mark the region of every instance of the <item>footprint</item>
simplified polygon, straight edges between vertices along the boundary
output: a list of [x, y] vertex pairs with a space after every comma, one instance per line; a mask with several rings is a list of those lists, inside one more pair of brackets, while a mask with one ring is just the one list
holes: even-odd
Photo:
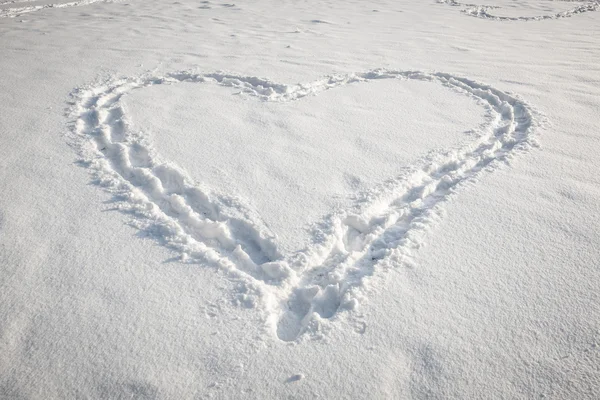
[[[535, 21], [552, 19], [565, 18], [586, 12], [595, 11], [600, 10], [600, 0], [595, 0], [583, 2], [570, 10], [553, 14], [537, 16], [518, 16], [516, 17], [500, 16], [493, 15], [490, 10], [501, 8], [502, 7], [494, 6], [471, 4], [457, 2], [456, 0], [437, 0], [438, 3], [454, 6], [463, 7], [462, 12], [470, 16], [485, 19], [499, 21]], [[570, 0], [551, 0], [554, 1], [560, 1], [573, 3], [576, 1]]]
[[[354, 309], [365, 278], [376, 273], [379, 260], [392, 256], [397, 260], [409, 260], [413, 250], [419, 247], [425, 232], [441, 206], [457, 188], [484, 170], [489, 170], [532, 144], [532, 133], [537, 125], [536, 114], [529, 105], [517, 97], [469, 79], [448, 74], [380, 69], [363, 73], [333, 76], [310, 83], [287, 85], [256, 77], [218, 73], [200, 74], [183, 71], [160, 76], [146, 76], [118, 79], [72, 92], [72, 141], [79, 150], [80, 165], [86, 167], [97, 182], [123, 200], [121, 210], [136, 216], [136, 226], [154, 236], [159, 242], [180, 253], [183, 260], [223, 268], [245, 285], [244, 298], [253, 304], [252, 296], [260, 296], [260, 305], [269, 316], [267, 322], [269, 329], [282, 341], [296, 341], [316, 320], [334, 318], [340, 311]], [[253, 209], [235, 197], [223, 194], [199, 184], [174, 163], [162, 159], [146, 133], [134, 131], [122, 103], [123, 97], [133, 90], [161, 84], [193, 83], [233, 88], [258, 101], [293, 102], [347, 85], [364, 84], [383, 79], [424, 81], [437, 83], [460, 95], [474, 99], [486, 109], [489, 117], [481, 135], [475, 135], [465, 147], [432, 153], [425, 162], [406, 168], [406, 173], [364, 193], [356, 195], [356, 204], [348, 210], [334, 214], [320, 224], [311, 246], [288, 257], [282, 257], [276, 238]]]

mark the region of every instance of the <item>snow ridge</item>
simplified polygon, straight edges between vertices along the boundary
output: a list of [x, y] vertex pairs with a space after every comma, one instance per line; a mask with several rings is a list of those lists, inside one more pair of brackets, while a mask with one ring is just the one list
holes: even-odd
[[[319, 321], [356, 308], [367, 278], [385, 268], [385, 260], [394, 260], [397, 264], [411, 263], [411, 252], [421, 245], [423, 235], [439, 215], [441, 205], [463, 184], [472, 180], [481, 170], [490, 170], [533, 144], [532, 132], [537, 124], [533, 109], [517, 97], [483, 84], [449, 74], [378, 69], [364, 73], [333, 76], [307, 84], [286, 85], [255, 77], [221, 73], [201, 74], [183, 71], [160, 76], [146, 76], [109, 80], [97, 86], [75, 89], [70, 111], [72, 144], [79, 153], [81, 165], [88, 169], [96, 183], [115, 195], [117, 209], [132, 216], [132, 223], [142, 231], [180, 254], [182, 261], [207, 264], [225, 270], [242, 283], [238, 300], [248, 305], [257, 305], [264, 312], [267, 328], [282, 341], [298, 340], [304, 332], [319, 330]], [[407, 168], [403, 174], [359, 196], [351, 210], [337, 210], [327, 217], [314, 232], [311, 245], [287, 258], [278, 250], [277, 241], [256, 212], [241, 199], [216, 191], [196, 182], [180, 167], [163, 159], [154, 148], [148, 134], [134, 130], [127, 118], [122, 99], [128, 92], [154, 85], [187, 82], [219, 85], [236, 89], [241, 94], [262, 101], [293, 101], [344, 85], [381, 79], [392, 79], [436, 82], [458, 93], [471, 97], [486, 109], [487, 120], [476, 140], [462, 147], [432, 154], [417, 165]]]
[[[513, 17], [503, 16], [496, 16], [488, 12], [491, 10], [501, 8], [497, 6], [481, 5], [456, 2], [456, 0], [437, 0], [438, 3], [454, 6], [464, 7], [462, 12], [470, 16], [491, 20], [500, 21], [535, 21], [552, 19], [567, 18], [575, 15], [600, 9], [600, 0], [594, 0], [586, 2], [566, 11], [548, 15], [534, 16], [530, 16], [526, 17], [522, 16]], [[582, 3], [581, 1], [573, 0], [551, 0], [554, 1], [560, 1], [573, 3], [578, 2]]]

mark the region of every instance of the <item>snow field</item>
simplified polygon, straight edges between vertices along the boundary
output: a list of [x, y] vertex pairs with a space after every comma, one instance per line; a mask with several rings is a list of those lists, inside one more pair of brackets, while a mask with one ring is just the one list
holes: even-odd
[[[598, 239], [600, 183], [597, 173], [600, 57], [596, 38], [600, 35], [597, 12], [527, 23], [474, 18], [437, 1], [259, 1], [235, 3], [147, 0], [39, 10], [22, 18], [1, 18], [0, 97], [0, 399], [94, 398], [386, 398], [443, 399], [518, 398], [595, 399], [600, 388]], [[313, 199], [296, 210], [298, 199], [268, 208], [268, 187], [254, 187], [222, 158], [201, 156], [230, 147], [296, 148], [278, 158], [303, 152], [300, 130], [335, 138], [318, 150], [351, 159], [337, 164], [341, 184], [317, 185]], [[585, 3], [488, 0], [491, 15], [516, 17], [552, 15]], [[265, 169], [291, 186], [321, 166], [308, 157], [276, 165], [253, 154], [234, 161]], [[258, 140], [245, 144], [253, 111], [256, 129], [273, 127], [277, 146]], [[347, 133], [349, 141], [362, 134], [366, 158], [378, 159], [366, 168], [342, 140]], [[380, 130], [357, 123], [369, 107], [382, 109]], [[352, 96], [371, 104], [345, 110], [351, 116], [332, 124]], [[270, 118], [285, 110], [295, 121]], [[315, 226], [315, 234], [303, 232], [301, 221]], [[209, 150], [195, 154], [205, 136]], [[449, 188], [437, 182], [449, 173]], [[271, 203], [285, 199], [274, 190]], [[65, 98], [75, 89], [64, 114]], [[292, 164], [303, 174], [289, 173]]]
[[[600, 0], [585, 1], [577, 0], [546, 0], [552, 2], [576, 3], [576, 6], [567, 10], [544, 15], [522, 16], [505, 16], [490, 14], [490, 10], [502, 9], [502, 6], [490, 5], [481, 5], [458, 2], [454, 0], [437, 0], [438, 3], [445, 4], [462, 8], [462, 12], [469, 16], [498, 21], [534, 21], [551, 19], [564, 18], [583, 13], [593, 11], [597, 11], [600, 7]], [[57, 8], [84, 6], [99, 2], [114, 2], [120, 0], [90, 0], [68, 1], [56, 3], [44, 3], [37, 0], [11, 0], [9, 1], [0, 2], [0, 6], [10, 5], [12, 7], [6, 7], [0, 8], [0, 17], [7, 17], [12, 18], [21, 16], [29, 13], [48, 9]], [[202, 1], [199, 8], [206, 9], [210, 9], [216, 6], [207, 1]], [[215, 5], [218, 7], [235, 7], [234, 3], [223, 3]], [[315, 23], [329, 23], [326, 21], [318, 20], [314, 20]], [[41, 3], [29, 6], [24, 4], [33, 2]]]

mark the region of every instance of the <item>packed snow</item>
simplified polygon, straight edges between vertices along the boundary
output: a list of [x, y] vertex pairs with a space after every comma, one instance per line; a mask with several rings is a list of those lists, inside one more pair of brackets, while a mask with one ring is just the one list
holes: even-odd
[[597, 398], [600, 388], [600, 234], [600, 181], [597, 169], [600, 116], [600, 1], [495, 0], [473, 5], [452, 0], [347, 2], [257, 0], [253, 2], [104, 0], [60, 1], [0, 1], [1, 76], [0, 107], [0, 272], [0, 399], [86, 398], [96, 399], [263, 398]]

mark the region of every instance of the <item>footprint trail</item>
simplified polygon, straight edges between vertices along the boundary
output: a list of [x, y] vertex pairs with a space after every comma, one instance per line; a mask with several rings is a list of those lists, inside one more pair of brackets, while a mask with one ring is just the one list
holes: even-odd
[[[99, 85], [75, 90], [70, 113], [72, 124], [72, 143], [79, 153], [80, 163], [88, 169], [96, 183], [112, 193], [119, 201], [116, 208], [133, 216], [133, 225], [181, 255], [183, 261], [207, 264], [227, 271], [243, 284], [239, 296], [243, 303], [257, 304], [264, 313], [268, 329], [281, 340], [292, 341], [318, 328], [318, 320], [335, 317], [341, 310], [353, 310], [357, 305], [366, 279], [382, 269], [382, 260], [392, 259], [397, 263], [410, 262], [412, 252], [419, 247], [428, 228], [438, 218], [440, 207], [462, 183], [472, 180], [481, 170], [490, 170], [532, 144], [532, 134], [537, 124], [534, 111], [523, 100], [489, 86], [449, 74], [386, 70], [381, 69], [364, 73], [334, 76], [306, 84], [286, 85], [255, 77], [219, 73], [205, 74], [178, 72], [160, 76], [145, 76], [112, 80]], [[162, 158], [153, 146], [148, 134], [133, 130], [121, 100], [130, 92], [151, 86], [191, 82], [229, 87], [257, 100], [282, 102], [295, 101], [349, 84], [362, 84], [381, 79], [414, 80], [438, 83], [457, 93], [471, 97], [486, 109], [487, 120], [476, 140], [462, 147], [428, 155], [422, 162], [405, 169], [403, 174], [359, 195], [353, 207], [346, 210], [335, 210], [319, 224], [308, 247], [287, 257], [279, 251], [276, 238], [253, 209], [242, 200], [197, 183], [202, 177], [190, 178], [182, 168]]]
[[[77, 0], [79, 1], [74, 1], [62, 3], [57, 3], [38, 5], [15, 7], [0, 9], [0, 17], [11, 18], [22, 16], [22, 15], [43, 10], [82, 6], [90, 5], [96, 3], [112, 3], [120, 0]], [[0, 3], [0, 5], [15, 3], [16, 2], [7, 2], [5, 3]], [[24, 3], [28, 1], [21, 0], [16, 3]]]
[[445, 4], [452, 6], [463, 7], [462, 12], [467, 15], [479, 18], [498, 21], [536, 21], [552, 19], [566, 18], [587, 12], [596, 11], [600, 9], [600, 0], [585, 1], [569, 0], [551, 0], [572, 3], [582, 3], [569, 10], [553, 14], [537, 16], [520, 16], [514, 17], [493, 15], [490, 10], [498, 9], [502, 7], [497, 6], [479, 5], [475, 4], [461, 3], [454, 0], [437, 0], [438, 3]]

